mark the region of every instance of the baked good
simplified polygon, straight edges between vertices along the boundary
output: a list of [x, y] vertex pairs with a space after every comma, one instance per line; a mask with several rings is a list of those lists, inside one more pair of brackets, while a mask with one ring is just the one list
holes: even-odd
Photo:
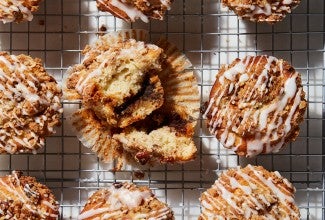
[[200, 200], [202, 207], [202, 211], [199, 219], [236, 219], [240, 220], [267, 219], [289, 219], [296, 220], [300, 219], [300, 213], [298, 208], [295, 204], [294, 199], [295, 188], [289, 181], [280, 175], [278, 171], [270, 172], [259, 166], [253, 166], [249, 165], [243, 168], [230, 169], [222, 173], [210, 189], [202, 193]]
[[303, 117], [307, 104], [305, 98], [305, 94], [302, 87], [300, 75], [288, 62], [271, 56], [248, 56], [243, 59], [237, 59], [229, 65], [222, 66], [216, 78], [216, 80], [211, 90], [206, 112], [208, 127], [211, 133], [216, 136], [224, 147], [234, 150], [238, 155], [253, 156], [264, 153], [278, 152], [287, 142], [295, 140], [299, 133], [299, 123], [303, 122]]
[[34, 59], [29, 56], [23, 55], [10, 55], [5, 52], [0, 52], [0, 106], [1, 110], [0, 115], [0, 153], [7, 153], [36, 152], [37, 149], [44, 146], [45, 137], [55, 132], [53, 128], [60, 123], [60, 116], [62, 112], [62, 107], [60, 102], [61, 94], [61, 90], [53, 77], [48, 74], [43, 67], [40, 59]]
[[0, 20], [4, 23], [14, 22], [18, 23], [24, 21], [30, 21], [34, 18], [32, 13], [38, 10], [39, 6], [39, 5], [42, 0], [3, 0], [1, 1], [0, 2]]
[[173, 0], [97, 0], [97, 7], [102, 11], [106, 11], [111, 13], [115, 16], [120, 18], [128, 22], [133, 22], [140, 18], [142, 21], [147, 22], [149, 21], [149, 18], [163, 20], [163, 17], [166, 11], [169, 10]]
[[162, 62], [162, 71], [157, 74], [161, 80], [164, 89], [165, 99], [163, 105], [143, 120], [136, 123], [112, 137], [121, 143], [124, 151], [141, 164], [152, 163], [156, 161], [163, 163], [186, 162], [194, 159], [197, 150], [192, 138], [197, 121], [196, 120], [199, 116], [199, 97], [197, 83], [196, 79], [192, 71], [184, 70], [191, 66], [190, 61], [182, 54], [178, 50], [176, 46], [161, 38], [156, 44], [163, 49], [165, 58]]
[[[152, 164], [158, 161], [162, 163], [181, 162], [191, 160], [195, 157], [196, 149], [192, 138], [199, 113], [199, 97], [196, 79], [192, 71], [185, 70], [191, 65], [188, 59], [178, 51], [176, 47], [165, 40], [161, 40], [155, 45], [142, 42], [146, 35], [144, 31], [134, 30], [129, 30], [108, 34], [100, 38], [96, 43], [85, 48], [85, 58], [83, 62], [73, 67], [69, 70], [64, 84], [65, 98], [69, 100], [79, 100], [84, 104], [82, 108], [73, 114], [72, 118], [73, 124], [76, 129], [78, 137], [85, 146], [91, 148], [105, 162], [117, 160], [117, 169], [119, 169], [125, 160], [138, 162], [138, 164]], [[103, 62], [97, 62], [104, 56]]]
[[94, 193], [88, 200], [84, 208], [78, 217], [78, 219], [82, 220], [99, 219], [97, 220], [106, 219], [153, 219], [170, 220], [174, 219], [172, 210], [164, 203], [157, 199], [149, 188], [145, 186], [137, 186], [132, 183], [123, 182], [125, 183], [116, 183], [106, 189], [101, 189]]
[[80, 65], [76, 65], [70, 70], [71, 74], [67, 81], [67, 87], [71, 92], [76, 91], [82, 99], [84, 106], [93, 110], [97, 116], [105, 120], [110, 125], [123, 128], [134, 122], [144, 118], [153, 111], [161, 106], [163, 102], [163, 91], [160, 80], [155, 72], [160, 71], [159, 61], [162, 51], [159, 47], [132, 39], [116, 41], [115, 44], [96, 46], [96, 49], [85, 50], [86, 57]]
[[59, 205], [51, 191], [44, 185], [40, 183], [38, 183], [34, 177], [26, 176], [22, 176], [22, 172], [13, 171], [11, 175], [4, 176], [0, 178], [0, 219], [38, 219], [51, 220], [58, 219], [59, 213]]
[[291, 13], [292, 9], [298, 6], [301, 0], [222, 0], [222, 3], [237, 14], [239, 16], [244, 19], [247, 19], [251, 21], [260, 22], [266, 22], [272, 24], [277, 22], [283, 20], [288, 13]]

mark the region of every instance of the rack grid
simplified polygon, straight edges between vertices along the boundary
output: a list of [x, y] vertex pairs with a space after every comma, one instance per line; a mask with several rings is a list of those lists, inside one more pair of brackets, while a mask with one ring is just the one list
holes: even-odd
[[81, 50], [88, 44], [95, 41], [105, 30], [110, 31], [133, 28], [149, 30], [151, 42], [155, 42], [160, 36], [164, 36], [179, 47], [192, 62], [196, 73], [200, 90], [202, 104], [206, 101], [216, 73], [222, 64], [230, 63], [233, 59], [248, 55], [267, 54], [288, 60], [302, 75], [304, 89], [309, 103], [299, 137], [279, 153], [271, 155], [261, 155], [253, 159], [241, 158], [221, 146], [216, 139], [209, 134], [204, 119], [200, 116], [195, 136], [198, 153], [196, 160], [182, 165], [163, 165], [146, 170], [142, 179], [137, 178], [138, 169], [127, 167], [125, 171], [109, 172], [113, 165], [101, 163], [95, 155], [79, 143], [71, 127], [69, 115], [81, 106], [75, 103], [63, 102], [64, 112], [61, 125], [55, 135], [47, 138], [45, 147], [36, 154], [0, 155], [0, 174], [4, 175], [14, 170], [22, 170], [25, 174], [34, 176], [51, 188], [60, 204], [60, 219], [75, 219], [89, 196], [97, 189], [119, 181], [132, 181], [141, 185], [148, 185], [159, 198], [169, 203], [174, 211], [176, 219], [197, 219], [200, 212], [199, 195], [212, 185], [220, 172], [231, 167], [244, 166], [249, 163], [261, 165], [270, 170], [277, 170], [291, 181], [297, 189], [296, 200], [301, 212], [302, 219], [325, 219], [325, 173], [324, 169], [325, 121], [325, 4], [323, 0], [304, 0], [285, 20], [274, 25], [258, 24], [247, 21], [238, 20], [237, 16], [222, 6], [219, 0], [175, 0], [164, 21], [151, 21], [147, 24], [140, 21], [132, 24], [126, 23], [109, 14], [97, 11], [95, 0], [45, 0], [31, 22], [19, 24], [0, 24], [0, 49], [15, 54], [25, 53], [43, 60], [47, 70], [60, 82], [69, 66], [79, 63], [82, 59]]

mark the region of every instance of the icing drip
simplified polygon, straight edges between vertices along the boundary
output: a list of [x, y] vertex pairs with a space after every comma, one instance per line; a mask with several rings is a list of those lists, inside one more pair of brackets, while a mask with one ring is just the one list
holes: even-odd
[[[258, 57], [246, 57], [244, 60], [240, 60], [234, 65], [218, 75], [220, 86], [216, 87], [214, 94], [211, 98], [204, 116], [208, 116], [209, 120], [208, 126], [211, 133], [217, 135], [220, 142], [226, 147], [236, 149], [233, 145], [235, 144], [235, 134], [245, 131], [253, 133], [254, 138], [246, 140], [247, 150], [247, 156], [253, 156], [263, 152], [267, 153], [276, 152], [285, 144], [285, 138], [288, 136], [291, 129], [291, 122], [301, 102], [301, 98], [303, 91], [301, 87], [298, 88], [296, 81], [299, 76], [297, 72], [293, 73], [285, 82], [279, 93], [278, 98], [267, 105], [263, 105], [259, 108], [255, 107], [258, 97], [267, 96], [269, 91], [272, 91], [272, 84], [275, 78], [274, 73], [279, 72], [281, 77], [283, 74], [283, 61], [279, 60], [274, 57], [262, 56]], [[255, 79], [255, 84], [246, 89], [242, 95], [242, 99], [238, 99], [238, 94], [246, 81]], [[253, 64], [258, 68], [263, 60], [264, 66], [260, 73], [252, 72], [251, 74]], [[220, 105], [221, 99], [225, 98], [225, 96], [229, 97], [229, 104]], [[230, 106], [232, 104], [237, 105], [240, 111], [233, 110]], [[283, 116], [285, 109], [290, 111], [287, 115]], [[279, 128], [284, 125], [283, 129]], [[226, 84], [225, 79], [228, 80]], [[221, 123], [226, 122], [226, 124]]]
[[[15, 147], [22, 146], [31, 150], [33, 150], [35, 146], [43, 146], [43, 142], [34, 131], [28, 128], [28, 123], [35, 123], [43, 129], [44, 128], [50, 133], [54, 133], [53, 124], [48, 122], [48, 120], [53, 120], [45, 115], [36, 116], [43, 111], [39, 109], [45, 109], [44, 112], [51, 111], [62, 113], [62, 108], [60, 104], [60, 98], [49, 89], [47, 83], [41, 83], [33, 74], [30, 67], [28, 67], [23, 63], [14, 55], [2, 55], [0, 57], [0, 63], [4, 66], [0, 71], [0, 93], [1, 97], [0, 102], [0, 106], [2, 106], [2, 111], [0, 112], [2, 129], [0, 131], [0, 148], [9, 153], [15, 153]], [[11, 132], [5, 132], [6, 128], [10, 128]], [[40, 92], [46, 92], [46, 95], [41, 95]], [[29, 137], [24, 137], [27, 131]], [[23, 131], [21, 127], [27, 127]], [[16, 134], [10, 134], [12, 132]]]
[[[16, 18], [12, 15], [14, 12], [18, 12], [22, 13], [23, 17], [23, 20], [31, 21], [33, 18], [33, 16], [31, 12], [28, 8], [23, 5], [23, 1], [21, 0], [11, 0], [7, 1], [1, 1], [0, 4], [0, 10], [2, 10], [4, 15], [5, 13], [7, 16], [5, 16], [2, 18], [0, 19], [5, 23], [11, 22], [15, 21]], [[11, 15], [9, 16], [7, 15]]]
[[[117, 8], [122, 11], [125, 12], [132, 22], [139, 18], [143, 21], [145, 22], [149, 22], [149, 21], [148, 17], [144, 14], [138, 9], [120, 0], [111, 0], [110, 3]], [[106, 3], [102, 0], [98, 0], [101, 4], [106, 5]]]
[[[52, 204], [48, 201], [45, 200], [41, 201], [39, 199], [39, 192], [32, 190], [28, 184], [22, 185], [20, 181], [20, 177], [17, 172], [13, 171], [11, 175], [4, 177], [0, 178], [0, 189], [1, 187], [0, 194], [1, 200], [8, 200], [19, 201], [23, 205], [22, 209], [26, 208], [27, 210], [35, 215], [35, 217], [39, 217], [43, 219], [47, 219], [47, 217], [58, 218], [58, 214], [53, 214], [58, 212], [58, 206]], [[40, 208], [39, 206], [39, 202], [45, 205], [48, 209]]]
[[[150, 190], [141, 191], [138, 189], [133, 189], [131, 190], [127, 188], [129, 186], [123, 186], [117, 189], [115, 186], [111, 186], [108, 190], [110, 194], [105, 198], [106, 202], [105, 207], [97, 207], [87, 210], [79, 215], [78, 219], [86, 219], [97, 215], [101, 215], [105, 216], [104, 220], [105, 219], [123, 214], [121, 210], [127, 209], [129, 210], [137, 208], [143, 204], [143, 201], [146, 201], [152, 198], [152, 194]], [[156, 214], [159, 218], [164, 216], [166, 212], [166, 208], [160, 209], [162, 210], [153, 211], [153, 213], [145, 214], [140, 214], [142, 215], [151, 216], [151, 214]]]
[[[233, 170], [236, 174], [230, 176], [227, 171], [222, 174], [212, 187], [212, 190], [204, 192], [201, 198], [201, 202], [203, 209], [201, 217], [207, 217], [224, 219], [226, 217], [233, 219], [236, 217], [242, 216], [246, 219], [251, 219], [254, 215], [259, 217], [259, 219], [277, 219], [276, 216], [278, 216], [277, 211], [282, 213], [284, 218], [289, 218], [293, 215], [297, 220], [299, 216], [296, 209], [295, 211], [290, 204], [294, 204], [294, 200], [289, 191], [279, 184], [277, 185], [272, 181], [279, 182], [270, 178], [266, 179], [261, 171], [250, 165], [249, 164], [246, 168]], [[277, 202], [277, 207], [270, 210], [272, 198]], [[279, 174], [278, 178], [283, 182], [289, 182]], [[285, 184], [290, 190], [294, 191], [293, 185], [289, 183], [289, 185]], [[257, 189], [263, 189], [266, 194], [261, 194], [261, 192]], [[214, 196], [217, 191], [218, 197]], [[229, 205], [232, 209], [227, 208]]]
[[[242, 17], [250, 19], [252, 21], [259, 19], [260, 21], [275, 22], [274, 16], [277, 19], [282, 20], [285, 16], [286, 13], [291, 13], [291, 8], [295, 7], [297, 5], [297, 1], [295, 0], [278, 0], [276, 1], [264, 1], [260, 4], [255, 3], [249, 4], [237, 4], [233, 3], [232, 5], [230, 2], [230, 7], [231, 7], [237, 11], [245, 11], [245, 13], [241, 15]], [[264, 17], [259, 17], [261, 15]]]

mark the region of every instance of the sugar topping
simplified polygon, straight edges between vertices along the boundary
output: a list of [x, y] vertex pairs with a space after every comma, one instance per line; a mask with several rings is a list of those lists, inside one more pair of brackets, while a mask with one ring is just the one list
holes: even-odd
[[[296, 112], [302, 100], [303, 94], [302, 86], [297, 86], [298, 77], [300, 77], [298, 72], [294, 72], [285, 78], [283, 70], [283, 61], [271, 56], [265, 56], [251, 57], [249, 56], [242, 60], [238, 60], [235, 64], [224, 71], [220, 71], [217, 77], [219, 86], [215, 87], [214, 95], [210, 99], [208, 107], [205, 114], [209, 119], [208, 125], [210, 132], [220, 137], [219, 140], [225, 147], [237, 150], [238, 145], [247, 144], [247, 156], [253, 156], [262, 153], [278, 152], [281, 147], [285, 144], [285, 138], [289, 135]], [[260, 101], [274, 89], [274, 85], [275, 77], [282, 78], [284, 82], [274, 100], [267, 103]], [[246, 139], [246, 143], [239, 143], [235, 144], [235, 134], [246, 134], [254, 136], [252, 138]], [[258, 67], [263, 64], [264, 66], [260, 72], [253, 71], [253, 66]], [[245, 86], [249, 80], [254, 81], [254, 85], [249, 85]], [[288, 114], [283, 114], [284, 111], [288, 111]], [[278, 72], [279, 76], [275, 76]]]
[[5, 1], [0, 1], [0, 10], [2, 10], [4, 15], [1, 19], [3, 22], [4, 23], [12, 22], [16, 20], [15, 16], [13, 14], [18, 12], [23, 14], [23, 20], [31, 21], [34, 18], [30, 9], [24, 6], [23, 2], [25, 1], [21, 0], [7, 0]]
[[[280, 211], [283, 218], [299, 219], [299, 213], [296, 208], [295, 210], [293, 196], [291, 192], [295, 190], [292, 184], [287, 184], [289, 181], [281, 176], [276, 175], [276, 178], [271, 176], [266, 178], [263, 170], [256, 169], [254, 166], [248, 165], [246, 168], [233, 170], [234, 174], [230, 176], [230, 172], [227, 171], [222, 174], [212, 187], [213, 191], [218, 193], [218, 196], [209, 190], [203, 193], [201, 199], [201, 203], [203, 207], [202, 213], [215, 219], [224, 219], [225, 216], [229, 217], [232, 216], [242, 216], [246, 219], [251, 219], [253, 215], [258, 215], [259, 218], [264, 219], [277, 219], [278, 214], [276, 208], [269, 208], [276, 204], [277, 209]], [[287, 189], [279, 184], [285, 182]], [[218, 210], [217, 214], [212, 210]], [[228, 210], [227, 205], [232, 208]], [[260, 192], [262, 188], [264, 192]]]
[[53, 78], [48, 75], [40, 66], [39, 75], [34, 71], [39, 63], [29, 57], [22, 55], [18, 56], [2, 53], [0, 57], [0, 105], [2, 110], [0, 113], [1, 118], [0, 123], [1, 127], [0, 132], [0, 149], [5, 152], [14, 154], [17, 150], [25, 152], [32, 151], [44, 145], [44, 134], [49, 134], [54, 133], [53, 127], [58, 123], [59, 116], [62, 112], [62, 108], [60, 102], [61, 91]]

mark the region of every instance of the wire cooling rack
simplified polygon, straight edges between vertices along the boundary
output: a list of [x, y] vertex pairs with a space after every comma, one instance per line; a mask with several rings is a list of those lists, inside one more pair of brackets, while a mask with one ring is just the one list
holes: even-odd
[[65, 112], [62, 118], [62, 125], [57, 130], [56, 134], [46, 139], [46, 147], [36, 154], [0, 155], [0, 174], [4, 175], [13, 170], [22, 170], [26, 174], [36, 177], [52, 189], [61, 205], [60, 212], [60, 219], [76, 219], [86, 200], [95, 190], [117, 181], [131, 181], [151, 187], [158, 197], [169, 204], [174, 210], [176, 219], [196, 219], [200, 212], [199, 195], [212, 184], [222, 170], [239, 165], [244, 166], [249, 163], [261, 165], [270, 170], [278, 170], [293, 183], [297, 189], [296, 198], [303, 219], [324, 219], [325, 199], [324, 153], [325, 133], [325, 54], [324, 50], [325, 18], [325, 5], [323, 0], [303, 0], [298, 8], [283, 21], [275, 25], [259, 24], [238, 20], [236, 16], [221, 5], [219, 0], [176, 0], [164, 21], [152, 21], [147, 24], [140, 22], [129, 24], [115, 18], [107, 13], [98, 12], [94, 0], [45, 0], [31, 23], [0, 25], [0, 48], [15, 54], [23, 53], [42, 58], [48, 71], [60, 82], [68, 67], [80, 62], [82, 58], [80, 52], [85, 45], [96, 40], [99, 32], [133, 28], [141, 28], [150, 31], [150, 39], [152, 43], [162, 35], [177, 45], [191, 59], [198, 78], [202, 103], [206, 100], [215, 76], [221, 64], [230, 63], [233, 59], [247, 55], [267, 54], [288, 60], [302, 75], [304, 88], [309, 103], [304, 122], [301, 126], [301, 132], [297, 140], [279, 153], [272, 155], [261, 155], [254, 159], [242, 159], [222, 147], [208, 132], [204, 120], [199, 118], [195, 138], [198, 149], [197, 160], [181, 165], [165, 165], [146, 170], [142, 179], [137, 178], [137, 173], [131, 166], [120, 172], [110, 173], [111, 165], [101, 163], [94, 154], [80, 144], [72, 131], [68, 115], [80, 106], [72, 103], [63, 103]]

